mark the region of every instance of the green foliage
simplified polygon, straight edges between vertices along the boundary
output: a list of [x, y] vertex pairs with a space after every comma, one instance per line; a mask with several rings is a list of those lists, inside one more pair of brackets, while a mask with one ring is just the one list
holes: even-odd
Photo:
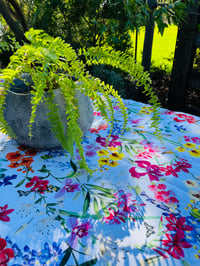
[[44, 31], [52, 36], [59, 36], [67, 42], [71, 44], [73, 48], [88, 47], [99, 45], [103, 45], [106, 43], [120, 50], [125, 51], [130, 44], [130, 36], [128, 30], [133, 29], [145, 24], [145, 20], [147, 13], [147, 7], [143, 0], [111, 0], [49, 0], [40, 1], [36, 0], [23, 0], [21, 5], [25, 11], [29, 26], [34, 28], [43, 29]]
[[[86, 69], [86, 66], [91, 65], [105, 64], [123, 70], [135, 80], [137, 81], [137, 85], [140, 86], [153, 97], [150, 86], [150, 80], [147, 73], [143, 73], [143, 68], [139, 65], [135, 64], [133, 58], [121, 52], [114, 51], [111, 47], [95, 47], [87, 49], [80, 49], [79, 56], [84, 56], [85, 63], [81, 60], [69, 44], [65, 43], [61, 38], [54, 38], [45, 33], [41, 30], [30, 29], [25, 35], [29, 43], [19, 47], [10, 59], [9, 66], [1, 71], [1, 76], [4, 81], [4, 89], [0, 98], [0, 128], [12, 137], [15, 137], [4, 118], [4, 103], [6, 95], [14, 78], [19, 78], [23, 80], [22, 73], [30, 73], [33, 83], [30, 88], [32, 109], [29, 126], [29, 136], [32, 137], [32, 124], [34, 123], [38, 105], [43, 101], [47, 105], [49, 110], [48, 117], [55, 135], [62, 145], [68, 151], [73, 159], [73, 144], [75, 143], [81, 158], [81, 166], [89, 171], [84, 155], [84, 151], [82, 145], [82, 133], [77, 122], [79, 116], [77, 102], [75, 96], [77, 90], [93, 99], [93, 104], [102, 114], [110, 126], [110, 135], [112, 131], [114, 118], [114, 111], [111, 95], [115, 98], [121, 110], [124, 121], [123, 129], [125, 129], [128, 117], [123, 101], [113, 87], [90, 75]], [[66, 111], [68, 128], [66, 136], [59, 116], [59, 108], [54, 102], [54, 88], [60, 88], [67, 105]], [[155, 97], [152, 102], [156, 106]]]

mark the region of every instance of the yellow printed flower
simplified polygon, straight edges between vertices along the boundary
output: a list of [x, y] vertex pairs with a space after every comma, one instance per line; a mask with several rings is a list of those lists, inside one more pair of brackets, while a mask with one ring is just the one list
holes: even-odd
[[109, 147], [109, 150], [112, 151], [117, 151], [119, 149], [116, 147]]
[[120, 164], [116, 161], [113, 161], [109, 163], [110, 168], [111, 167], [115, 167], [119, 165]]
[[196, 144], [188, 142], [184, 144], [184, 147], [194, 149], [192, 148], [196, 148]]
[[124, 155], [123, 153], [114, 152], [110, 155], [110, 158], [113, 162], [114, 161], [123, 160], [121, 159], [125, 156]]
[[142, 107], [139, 113], [142, 113], [147, 115], [151, 114], [151, 113], [153, 110], [151, 107], [145, 106], [143, 107]]
[[106, 150], [101, 150], [97, 152], [98, 156], [106, 156], [110, 153]]
[[189, 151], [189, 154], [194, 157], [200, 157], [200, 150], [198, 149], [193, 149]]
[[99, 158], [98, 162], [100, 167], [104, 166], [109, 164], [109, 158], [105, 157], [100, 157], [102, 158]]
[[180, 152], [182, 152], [186, 151], [186, 149], [180, 146], [174, 149], [178, 151]]

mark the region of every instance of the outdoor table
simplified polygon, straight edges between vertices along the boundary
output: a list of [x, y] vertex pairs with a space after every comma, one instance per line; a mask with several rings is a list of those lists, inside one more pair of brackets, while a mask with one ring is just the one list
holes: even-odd
[[[128, 122], [125, 132], [121, 136], [122, 120], [118, 105], [114, 101], [115, 116], [114, 128], [108, 142], [106, 138], [109, 134], [109, 127], [99, 112], [94, 112], [94, 121], [91, 128], [83, 139], [83, 144], [88, 165], [94, 172], [92, 176], [80, 168], [78, 162], [80, 158], [76, 150], [73, 160], [63, 149], [54, 149], [40, 151], [20, 146], [1, 132], [0, 140], [0, 265], [98, 265], [102, 266], [125, 265], [200, 265], [200, 124], [200, 118], [189, 114], [160, 109], [160, 128], [162, 135], [162, 139], [155, 137], [155, 129], [151, 128], [152, 106], [131, 100], [124, 100], [128, 113]], [[8, 262], [4, 263], [5, 257]]]

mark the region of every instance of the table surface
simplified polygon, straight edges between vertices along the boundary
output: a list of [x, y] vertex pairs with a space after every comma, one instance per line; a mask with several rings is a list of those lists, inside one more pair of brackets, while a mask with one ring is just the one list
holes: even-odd
[[3, 261], [7, 260], [9, 265], [123, 265], [200, 265], [200, 173], [199, 169], [200, 161], [200, 118], [192, 115], [160, 109], [160, 128], [163, 137], [161, 142], [154, 134], [154, 129], [150, 127], [152, 114], [152, 110], [150, 106], [130, 100], [124, 100], [127, 107], [129, 116], [127, 130], [121, 136], [122, 121], [116, 102], [114, 106], [116, 114], [113, 133], [106, 147], [106, 140], [109, 130], [108, 126], [99, 113], [94, 111], [95, 118], [93, 125], [84, 138], [83, 143], [88, 164], [91, 169], [95, 170], [93, 176], [78, 168], [79, 157], [77, 152], [72, 162], [66, 152], [60, 149], [41, 151], [21, 147], [1, 133], [0, 141], [0, 265], [7, 265]]

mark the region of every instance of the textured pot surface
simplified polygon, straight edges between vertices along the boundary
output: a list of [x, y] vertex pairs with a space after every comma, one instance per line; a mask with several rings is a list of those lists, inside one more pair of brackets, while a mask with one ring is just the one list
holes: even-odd
[[[21, 145], [41, 149], [46, 149], [53, 148], [61, 146], [60, 142], [56, 139], [51, 129], [50, 123], [47, 118], [48, 109], [43, 102], [37, 108], [35, 121], [32, 127], [32, 133], [33, 137], [31, 138], [28, 136], [29, 130], [28, 126], [29, 124], [31, 112], [31, 94], [24, 94], [8, 91], [7, 98], [6, 96], [5, 110], [4, 114], [9, 126], [10, 126], [17, 137], [16, 141]], [[78, 99], [79, 113], [80, 115], [78, 121], [80, 127], [84, 135], [89, 129], [93, 121], [93, 110], [90, 98], [79, 92], [77, 92], [76, 97]], [[66, 125], [67, 118], [65, 112], [67, 106], [63, 96], [60, 90], [56, 89], [54, 92], [55, 96], [55, 103], [59, 105], [59, 113], [66, 132], [67, 128], [67, 123]]]

